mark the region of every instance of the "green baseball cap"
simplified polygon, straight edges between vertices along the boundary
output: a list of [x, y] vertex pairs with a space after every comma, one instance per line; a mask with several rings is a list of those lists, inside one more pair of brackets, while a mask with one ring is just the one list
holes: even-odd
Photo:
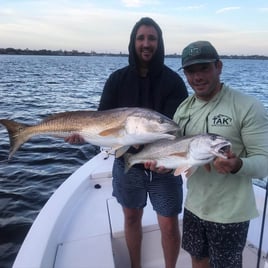
[[219, 60], [219, 56], [216, 50], [210, 42], [206, 41], [197, 41], [192, 43], [191, 43], [183, 49], [182, 56], [182, 67], [180, 68], [184, 68], [194, 64], [214, 62], [214, 61]]

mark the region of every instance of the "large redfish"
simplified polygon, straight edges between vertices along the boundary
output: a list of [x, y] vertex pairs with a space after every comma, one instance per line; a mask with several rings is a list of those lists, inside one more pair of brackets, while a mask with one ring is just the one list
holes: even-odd
[[146, 144], [163, 138], [170, 139], [174, 139], [177, 131], [179, 131], [179, 126], [172, 120], [158, 112], [142, 108], [129, 108], [125, 107], [102, 111], [72, 111], [54, 114], [46, 118], [40, 123], [36, 125], [28, 125], [6, 119], [0, 119], [0, 123], [6, 127], [9, 133], [10, 145], [9, 160], [23, 143], [27, 142], [32, 137], [38, 135], [50, 135], [60, 137], [67, 137], [76, 134], [82, 136], [84, 140], [94, 145], [100, 146], [111, 147], [111, 151], [118, 150], [117, 156], [121, 155], [132, 145]]

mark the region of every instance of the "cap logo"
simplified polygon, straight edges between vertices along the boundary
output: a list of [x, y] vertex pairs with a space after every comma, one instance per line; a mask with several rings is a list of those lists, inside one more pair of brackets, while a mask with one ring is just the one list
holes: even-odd
[[197, 47], [193, 48], [190, 48], [189, 50], [189, 54], [187, 55], [192, 56], [196, 56], [200, 54], [201, 54], [201, 49]]
[[207, 41], [198, 41], [188, 45], [183, 51], [182, 54], [182, 68], [195, 64], [212, 62], [215, 60], [219, 59], [217, 52], [213, 46]]

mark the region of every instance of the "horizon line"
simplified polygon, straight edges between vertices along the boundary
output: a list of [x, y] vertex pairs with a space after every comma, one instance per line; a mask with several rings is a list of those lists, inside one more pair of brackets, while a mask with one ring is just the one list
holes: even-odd
[[[74, 49], [72, 50], [67, 50], [59, 49], [55, 50], [47, 49], [32, 49], [26, 48], [26, 49], [7, 47], [9, 48], [0, 48], [0, 55], [7, 55], [5, 54], [12, 55], [48, 55], [69, 56], [84, 56], [105, 55], [127, 56], [130, 54], [126, 53], [118, 52], [117, 53], [113, 52], [97, 52], [93, 50], [91, 52], [79, 51]], [[229, 54], [231, 55], [220, 55], [221, 58], [228, 57], [232, 57], [251, 58], [267, 58], [268, 60], [268, 56], [256, 54], [246, 55]], [[175, 53], [167, 53], [166, 52], [165, 57], [181, 57], [181, 54]]]

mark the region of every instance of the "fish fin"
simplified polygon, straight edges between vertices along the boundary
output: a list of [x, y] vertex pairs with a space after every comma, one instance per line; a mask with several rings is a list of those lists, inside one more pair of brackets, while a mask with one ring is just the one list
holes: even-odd
[[120, 131], [121, 130], [123, 129], [120, 127], [116, 127], [118, 128], [111, 128], [104, 130], [99, 133], [100, 136], [108, 136], [113, 135], [120, 136], [118, 135]]
[[187, 157], [187, 152], [176, 152], [171, 154], [171, 155], [177, 156], [185, 158]]
[[183, 167], [179, 167], [175, 169], [174, 174], [176, 176], [177, 176], [184, 172], [188, 167], [189, 166], [181, 166]]
[[208, 172], [211, 172], [211, 166], [208, 162], [208, 164], [205, 164], [204, 167]]
[[10, 143], [10, 148], [8, 160], [10, 160], [14, 154], [20, 147], [20, 146], [28, 140], [29, 140], [32, 135], [32, 134], [27, 133], [26, 130], [30, 126], [26, 124], [16, 122], [16, 121], [5, 119], [1, 119], [0, 122], [0, 124], [4, 125], [8, 131]]
[[119, 158], [120, 157], [124, 154], [125, 154], [127, 150], [128, 150], [130, 146], [124, 146], [117, 149], [115, 149], [115, 158]]
[[188, 178], [197, 170], [198, 166], [194, 166], [190, 167], [190, 168], [186, 170], [185, 176]]
[[140, 147], [140, 145], [136, 144], [138, 145], [132, 145], [132, 147], [136, 148], [134, 149], [139, 149]]
[[124, 160], [125, 166], [124, 171], [125, 175], [131, 167], [131, 165], [129, 161], [129, 159], [131, 155], [130, 153], [125, 153], [124, 156]]

